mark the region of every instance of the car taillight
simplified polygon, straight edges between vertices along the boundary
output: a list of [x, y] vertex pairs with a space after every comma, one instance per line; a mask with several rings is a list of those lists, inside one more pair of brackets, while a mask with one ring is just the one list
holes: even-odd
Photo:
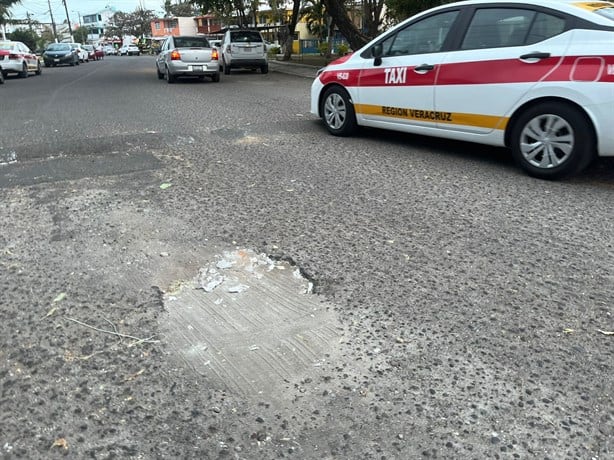
[[9, 60], [17, 60], [21, 59], [21, 56], [16, 54], [9, 54]]
[[211, 59], [214, 60], [218, 60], [219, 58], [218, 50], [214, 48], [211, 53]]
[[181, 56], [179, 52], [176, 49], [172, 51], [170, 55], [171, 56], [171, 60], [181, 60]]

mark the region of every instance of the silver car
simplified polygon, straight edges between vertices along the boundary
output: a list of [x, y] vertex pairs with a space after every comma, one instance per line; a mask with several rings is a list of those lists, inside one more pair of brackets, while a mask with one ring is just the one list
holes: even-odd
[[217, 48], [211, 46], [207, 39], [203, 36], [171, 36], [165, 40], [156, 59], [156, 66], [157, 74], [159, 79], [166, 79], [169, 84], [175, 82], [178, 77], [188, 76], [193, 77], [198, 77], [201, 81], [205, 77], [209, 77], [215, 82], [219, 82], [220, 78], [219, 56]]

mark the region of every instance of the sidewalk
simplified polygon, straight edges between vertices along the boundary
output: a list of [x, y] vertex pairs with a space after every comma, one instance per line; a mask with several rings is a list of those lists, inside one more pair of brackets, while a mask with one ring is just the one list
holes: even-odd
[[313, 79], [316, 77], [316, 72], [320, 67], [298, 63], [294, 61], [281, 61], [270, 59], [269, 62], [269, 67], [271, 71], [289, 74], [306, 78]]

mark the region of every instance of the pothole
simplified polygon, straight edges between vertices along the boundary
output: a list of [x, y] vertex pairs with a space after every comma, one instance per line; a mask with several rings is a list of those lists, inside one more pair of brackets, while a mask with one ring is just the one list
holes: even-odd
[[214, 386], [243, 394], [274, 394], [291, 380], [331, 359], [339, 339], [337, 318], [331, 305], [311, 293], [311, 283], [301, 275], [298, 269], [283, 261], [276, 261], [250, 250], [238, 249], [225, 252], [203, 267], [192, 280], [176, 284], [171, 292], [164, 293], [164, 303], [167, 311], [161, 327], [173, 352], [190, 367]]

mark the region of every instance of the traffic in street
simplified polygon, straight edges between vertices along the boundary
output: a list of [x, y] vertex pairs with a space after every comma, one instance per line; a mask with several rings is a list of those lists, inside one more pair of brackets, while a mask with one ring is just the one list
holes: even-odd
[[331, 136], [327, 125], [312, 112], [310, 97], [316, 69], [307, 69], [304, 76], [289, 64], [269, 62], [267, 71], [235, 68], [214, 78], [183, 77], [171, 84], [160, 77], [155, 55], [108, 56], [82, 65], [43, 68], [42, 74], [28, 79], [9, 74], [0, 89], [0, 384], [0, 458], [234, 458], [239, 459], [608, 458], [613, 455], [614, 295], [614, 159], [600, 158], [574, 177], [550, 182], [525, 175], [505, 148], [356, 126], [351, 137]]

